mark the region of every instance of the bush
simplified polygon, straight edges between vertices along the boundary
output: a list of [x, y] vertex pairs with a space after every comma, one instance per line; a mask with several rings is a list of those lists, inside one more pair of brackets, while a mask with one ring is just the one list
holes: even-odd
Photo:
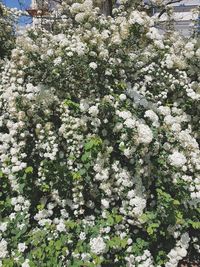
[[14, 48], [15, 35], [14, 30], [14, 17], [12, 16], [12, 12], [9, 10], [0, 2], [0, 44], [0, 60], [10, 55], [11, 50]]
[[2, 266], [68, 266], [144, 266], [176, 266], [180, 260], [194, 251], [199, 254], [199, 241], [200, 163], [198, 115], [199, 111], [199, 89], [198, 70], [192, 67], [199, 64], [200, 50], [197, 40], [185, 41], [175, 32], [161, 38], [153, 22], [140, 5], [136, 10], [129, 1], [113, 12], [113, 18], [101, 16], [90, 0], [78, 3], [64, 2], [62, 8], [62, 19], [54, 22], [53, 33], [40, 28], [27, 30], [24, 35], [17, 38], [16, 47], [12, 52], [11, 60], [5, 64], [0, 86], [1, 130], [0, 139], [1, 163], [0, 184], [3, 189], [0, 195], [1, 220], [0, 229], [0, 257]]

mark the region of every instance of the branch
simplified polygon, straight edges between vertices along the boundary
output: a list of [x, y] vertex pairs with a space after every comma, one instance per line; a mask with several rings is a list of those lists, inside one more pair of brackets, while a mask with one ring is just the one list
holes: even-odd
[[64, 0], [54, 0], [54, 2], [61, 4], [63, 1]]
[[[165, 5], [167, 6], [171, 4], [180, 2], [183, 0], [172, 0]], [[167, 10], [165, 7], [160, 13], [158, 16], [159, 19]]]

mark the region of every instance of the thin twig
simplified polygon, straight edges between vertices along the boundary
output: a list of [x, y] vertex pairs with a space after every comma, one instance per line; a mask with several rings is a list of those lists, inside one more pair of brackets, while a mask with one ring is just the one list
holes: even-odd
[[[169, 2], [165, 5], [167, 6], [171, 4], [177, 3], [183, 1], [181, 0], [173, 0]], [[158, 16], [159, 19], [167, 10], [165, 7], [160, 13]]]

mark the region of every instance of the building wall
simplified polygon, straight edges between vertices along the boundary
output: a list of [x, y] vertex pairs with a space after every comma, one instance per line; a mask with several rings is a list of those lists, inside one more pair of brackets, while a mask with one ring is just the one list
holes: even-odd
[[[199, 16], [199, 12], [195, 11], [200, 5], [200, 0], [183, 0], [183, 1], [176, 3], [172, 4], [171, 6], [173, 7], [174, 11], [173, 20], [174, 18], [174, 25], [175, 29], [185, 36], [190, 36], [194, 31], [200, 31]], [[167, 15], [163, 14], [159, 19], [160, 23], [160, 28], [164, 30], [164, 25], [167, 19]], [[159, 12], [156, 11], [154, 15], [154, 16], [158, 16]]]

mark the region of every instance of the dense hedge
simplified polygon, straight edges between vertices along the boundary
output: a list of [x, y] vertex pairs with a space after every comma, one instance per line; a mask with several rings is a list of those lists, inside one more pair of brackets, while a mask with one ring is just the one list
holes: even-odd
[[133, 266], [146, 267], [157, 266], [175, 267], [181, 259], [190, 254], [200, 252], [199, 240], [200, 218], [200, 182], [199, 117], [199, 78], [198, 70], [200, 54], [198, 39], [184, 40], [175, 32], [161, 37], [154, 25], [154, 21], [140, 8], [131, 7], [131, 1], [123, 1], [124, 5], [113, 11], [113, 18], [100, 16], [98, 9], [93, 7], [91, 0], [76, 2], [66, 0], [61, 9], [62, 19], [54, 22], [53, 33], [40, 28], [27, 30], [23, 36], [19, 36], [10, 61], [5, 63], [0, 82], [0, 158], [1, 162], [0, 185], [2, 189], [0, 196], [1, 221], [0, 226], [0, 258], [2, 266], [43, 266], [56, 267], [63, 266]]
[[0, 1], [0, 63], [3, 58], [10, 56], [10, 53], [13, 48], [14, 48], [15, 36], [14, 30], [15, 18], [15, 14], [14, 17], [12, 11], [8, 10]]

